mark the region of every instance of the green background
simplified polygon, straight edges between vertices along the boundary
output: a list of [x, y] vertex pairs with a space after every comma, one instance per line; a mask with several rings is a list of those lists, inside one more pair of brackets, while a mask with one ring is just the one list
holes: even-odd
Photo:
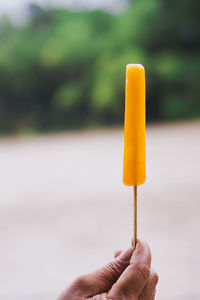
[[200, 24], [199, 20], [200, 0], [136, 0], [131, 2], [129, 8], [119, 15], [113, 15], [102, 11], [82, 12], [76, 13], [61, 9], [53, 9], [45, 10], [33, 4], [29, 8], [30, 18], [24, 25], [14, 26], [8, 17], [2, 16], [0, 20], [0, 134], [63, 130], [71, 128], [81, 128], [122, 124], [124, 107], [125, 66], [128, 62], [144, 64], [146, 71], [147, 99], [147, 121], [176, 120], [200, 117], [200, 103], [199, 99], [200, 89], [199, 79], [200, 75]]

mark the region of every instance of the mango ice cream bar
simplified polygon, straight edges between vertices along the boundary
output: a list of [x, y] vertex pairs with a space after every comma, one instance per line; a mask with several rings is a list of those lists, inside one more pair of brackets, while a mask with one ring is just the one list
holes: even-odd
[[137, 186], [143, 184], [145, 181], [146, 171], [145, 152], [145, 71], [143, 66], [139, 64], [128, 64], [126, 67], [126, 85], [125, 108], [124, 135], [124, 150], [123, 173], [123, 184], [130, 186]]

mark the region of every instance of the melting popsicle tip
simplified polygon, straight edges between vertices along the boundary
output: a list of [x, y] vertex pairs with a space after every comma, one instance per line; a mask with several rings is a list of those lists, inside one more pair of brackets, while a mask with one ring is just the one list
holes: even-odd
[[130, 63], [126, 65], [126, 68], [138, 67], [136, 68], [140, 69], [144, 69], [144, 66], [141, 64]]

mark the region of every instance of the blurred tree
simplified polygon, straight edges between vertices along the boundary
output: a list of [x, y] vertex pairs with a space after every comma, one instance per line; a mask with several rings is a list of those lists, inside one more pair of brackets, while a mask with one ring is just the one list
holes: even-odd
[[199, 82], [200, 64], [199, 58], [200, 46], [200, 26], [198, 13], [200, 6], [200, 2], [196, 0], [187, 1], [183, 0], [134, 0], [127, 11], [119, 15], [112, 15], [102, 11], [83, 12], [75, 13], [62, 9], [55, 9], [45, 10], [34, 4], [29, 6], [30, 19], [27, 23], [19, 27], [14, 27], [7, 17], [0, 17], [0, 123], [1, 133], [12, 132], [22, 132], [26, 130], [56, 130], [100, 124], [106, 125], [119, 123], [123, 121], [125, 65], [130, 62], [142, 63], [146, 66], [147, 80], [147, 119], [155, 121], [165, 119], [195, 118], [200, 116], [200, 103], [198, 97], [200, 90]]

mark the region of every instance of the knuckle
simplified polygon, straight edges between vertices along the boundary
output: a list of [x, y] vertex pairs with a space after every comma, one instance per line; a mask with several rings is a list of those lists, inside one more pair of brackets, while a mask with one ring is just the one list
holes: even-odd
[[75, 289], [83, 291], [87, 291], [87, 290], [89, 287], [89, 283], [87, 278], [87, 274], [86, 276], [81, 276], [76, 279], [74, 283], [74, 285]]
[[120, 270], [119, 265], [115, 262], [111, 262], [106, 266], [104, 267], [104, 271], [105, 275], [110, 274], [108, 275], [114, 279], [118, 278], [120, 273], [121, 273]]
[[159, 280], [159, 276], [158, 276], [157, 272], [153, 271], [152, 274], [152, 280], [154, 285], [156, 286]]
[[150, 274], [150, 269], [148, 265], [144, 264], [136, 264], [135, 266], [135, 270], [137, 275], [136, 275], [138, 278], [139, 279], [142, 281], [147, 282], [149, 278]]

